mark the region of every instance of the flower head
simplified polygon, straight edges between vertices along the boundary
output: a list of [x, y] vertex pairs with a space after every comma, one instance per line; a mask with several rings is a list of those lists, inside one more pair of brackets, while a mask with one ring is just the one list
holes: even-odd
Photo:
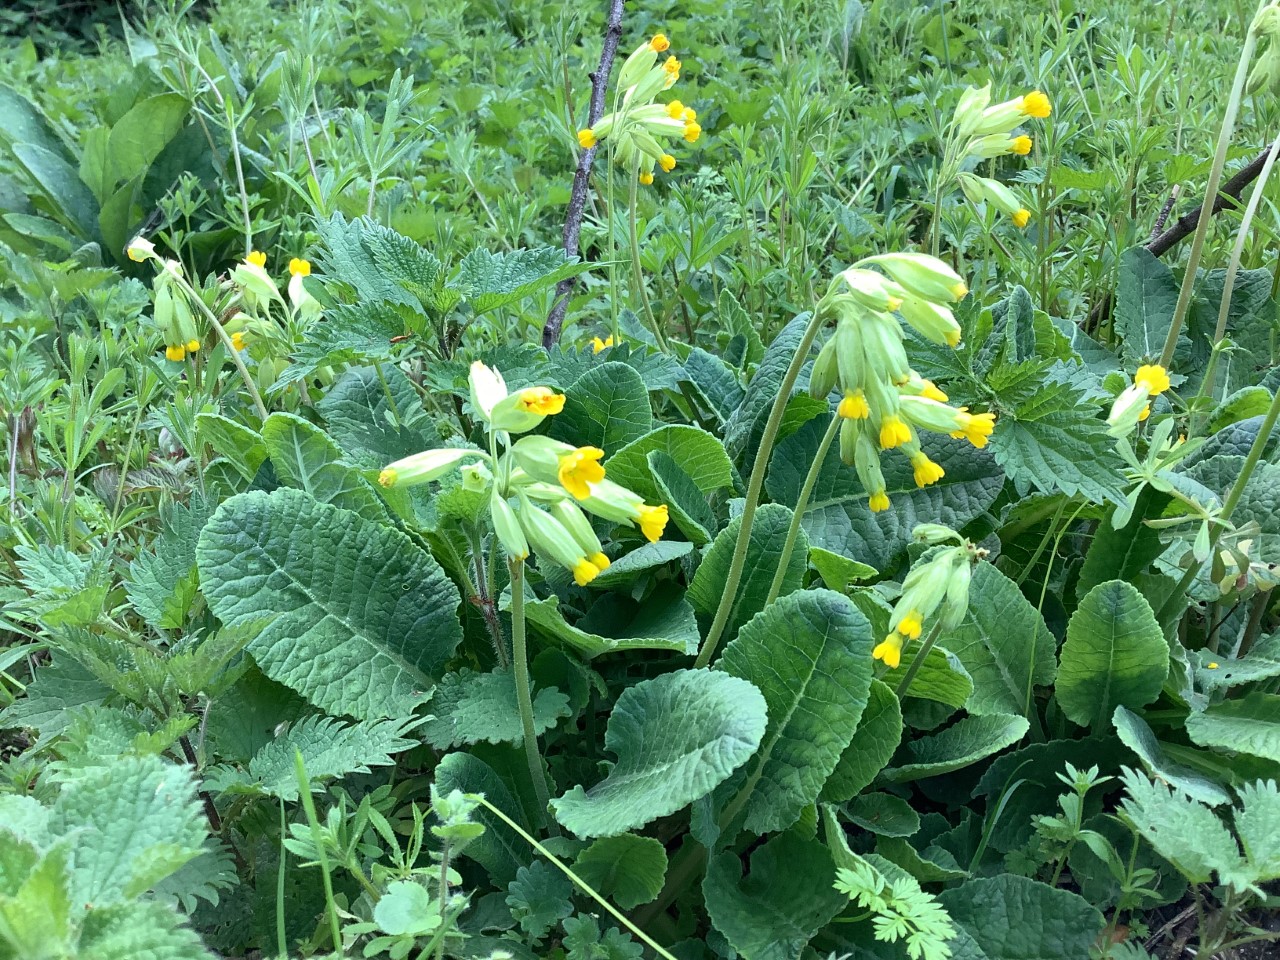
[[667, 104], [666, 110], [668, 117], [679, 120], [683, 118], [686, 108], [680, 100], [676, 99]]
[[867, 419], [870, 415], [870, 408], [862, 390], [847, 390], [838, 407], [838, 415], [847, 419]]
[[872, 650], [873, 659], [884, 662], [891, 669], [897, 669], [901, 662], [901, 655], [903, 640], [901, 636], [895, 633], [891, 633]]
[[1026, 227], [1030, 220], [1031, 216], [1030, 211], [1025, 208], [1020, 208], [1011, 215], [1011, 219], [1015, 226], [1021, 229]]
[[692, 121], [685, 124], [683, 136], [686, 141], [691, 143], [698, 141], [702, 127], [697, 123]]
[[881, 449], [892, 449], [910, 442], [912, 434], [909, 427], [896, 415], [889, 415], [881, 421], [879, 437]]
[[1159, 365], [1143, 365], [1137, 369], [1134, 379], [1135, 383], [1145, 386], [1151, 396], [1157, 396], [1170, 389], [1170, 380], [1166, 369]]
[[966, 439], [976, 448], [985, 448], [994, 429], [995, 414], [990, 412], [977, 414], [969, 414], [966, 408], [961, 408], [956, 423], [957, 429], [949, 435], [956, 439]]
[[886, 511], [890, 506], [890, 501], [885, 490], [880, 490], [871, 494], [868, 501], [869, 510], [874, 513]]
[[669, 56], [662, 66], [662, 70], [673, 79], [678, 78], [682, 63], [674, 56]]
[[1038, 90], [1034, 90], [1022, 97], [1021, 108], [1022, 112], [1027, 116], [1041, 119], [1049, 117], [1052, 111], [1050, 100], [1045, 94]]
[[922, 450], [911, 455], [910, 460], [913, 470], [913, 475], [916, 486], [922, 488], [936, 482], [943, 477], [945, 473], [942, 467], [932, 461]]
[[676, 158], [670, 154], [662, 154], [658, 161], [660, 168], [666, 173], [672, 172], [676, 165]]
[[288, 267], [291, 276], [310, 276], [312, 267], [309, 261], [302, 258], [295, 257], [290, 260]]
[[942, 403], [946, 403], [949, 399], [948, 395], [939, 388], [930, 380], [925, 379], [922, 382], [921, 396]]
[[577, 137], [578, 143], [582, 149], [590, 149], [597, 145], [597, 140], [594, 131], [589, 127], [578, 130]]
[[921, 636], [923, 625], [923, 617], [920, 611], [911, 608], [905, 612], [897, 622], [895, 628], [898, 633], [909, 639], [917, 639]]
[[599, 336], [592, 337], [591, 344], [593, 354], [598, 354], [604, 350], [614, 345], [613, 337], [610, 335], [602, 340]]
[[140, 263], [156, 257], [154, 244], [141, 236], [133, 238], [125, 251], [131, 261]]
[[641, 171], [638, 176], [638, 182], [643, 185], [651, 185], [654, 180], [654, 173], [647, 171]]
[[649, 43], [650, 48], [656, 53], [661, 53], [666, 51], [671, 45], [669, 40], [664, 33], [659, 32], [653, 36]]
[[1020, 135], [1012, 139], [1010, 144], [1011, 152], [1016, 155], [1025, 156], [1029, 154], [1033, 145], [1032, 137], [1025, 135]]
[[230, 336], [233, 348], [238, 351], [244, 350], [247, 344], [246, 334], [242, 331], [235, 331]]
[[185, 359], [186, 353], [185, 345], [170, 345], [166, 347], [166, 358], [170, 361], [179, 362]]
[[544, 416], [560, 413], [563, 409], [566, 397], [562, 394], [558, 394], [546, 387], [532, 387], [521, 391], [517, 394], [516, 407], [526, 412]]
[[196, 339], [190, 339], [186, 342], [185, 347], [187, 353], [193, 354], [199, 351], [200, 341]]
[[639, 513], [638, 520], [642, 534], [651, 542], [655, 542], [660, 539], [669, 520], [669, 511], [666, 505], [653, 506], [642, 504], [638, 507]]
[[266, 260], [266, 253], [255, 250], [249, 253], [245, 258], [245, 262], [254, 266], [261, 268], [265, 268]]
[[605, 468], [598, 462], [604, 457], [604, 451], [598, 448], [589, 446], [576, 448], [560, 456], [558, 460], [557, 476], [563, 488], [578, 500], [586, 499], [591, 493], [590, 484], [597, 483], [605, 478]]

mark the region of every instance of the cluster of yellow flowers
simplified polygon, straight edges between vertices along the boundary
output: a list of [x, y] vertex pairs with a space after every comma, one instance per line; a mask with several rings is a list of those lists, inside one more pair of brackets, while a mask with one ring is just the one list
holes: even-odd
[[[879, 457], [880, 450], [899, 449], [910, 459], [916, 484], [922, 487], [941, 479], [945, 471], [921, 450], [916, 429], [926, 429], [969, 440], [976, 448], [985, 447], [994, 427], [994, 415], [948, 406], [946, 394], [909, 367], [902, 329], [895, 312], [923, 336], [936, 343], [957, 346], [962, 334], [949, 305], [969, 292], [962, 278], [943, 261], [922, 253], [894, 253], [868, 257], [838, 275], [815, 309], [836, 319], [836, 329], [815, 360], [810, 379], [810, 394], [822, 400], [839, 388], [840, 450], [844, 463], [854, 466], [869, 497], [868, 506], [875, 513], [890, 507]], [[868, 268], [875, 265], [888, 276]]]
[[[392, 463], [382, 470], [377, 481], [386, 488], [409, 486], [440, 479], [470, 457], [474, 462], [463, 469], [463, 486], [490, 493], [490, 511], [495, 534], [510, 558], [524, 561], [532, 548], [542, 559], [570, 569], [578, 586], [586, 586], [610, 565], [586, 512], [611, 522], [632, 524], [652, 543], [660, 539], [670, 516], [666, 505], [647, 505], [639, 495], [605, 477], [604, 450], [591, 446], [576, 447], [544, 436], [524, 436], [512, 443], [509, 436], [535, 429], [546, 417], [562, 412], [566, 397], [542, 385], [509, 392], [501, 373], [478, 361], [472, 364], [469, 380], [472, 407], [488, 426], [492, 440], [490, 454], [467, 448], [449, 448], [424, 451]], [[496, 455], [499, 440], [508, 448], [501, 456]]]
[[672, 54], [659, 64], [658, 57], [670, 48], [670, 41], [664, 34], [659, 33], [635, 49], [624, 63], [619, 74], [615, 111], [604, 116], [595, 125], [578, 131], [578, 142], [583, 149], [590, 149], [607, 138], [613, 141], [616, 163], [634, 173], [642, 184], [652, 184], [655, 167], [669, 173], [676, 165], [676, 159], [659, 143], [660, 139], [680, 136], [687, 142], [696, 142], [701, 132], [696, 112], [676, 99], [664, 104], [655, 102], [657, 96], [672, 87], [679, 77], [681, 62]]
[[[1028, 156], [1033, 146], [1031, 137], [1024, 134], [1012, 136], [1013, 131], [1029, 118], [1044, 119], [1051, 115], [1051, 104], [1047, 96], [1038, 90], [996, 105], [990, 105], [990, 84], [982, 88], [969, 87], [962, 96], [954, 114], [952, 125], [955, 143], [962, 148], [960, 156], [987, 159], [1008, 155]], [[1008, 216], [1017, 227], [1023, 228], [1029, 223], [1031, 214], [1006, 185], [997, 180], [966, 172], [959, 172], [956, 177], [964, 194], [974, 204], [987, 202]]]

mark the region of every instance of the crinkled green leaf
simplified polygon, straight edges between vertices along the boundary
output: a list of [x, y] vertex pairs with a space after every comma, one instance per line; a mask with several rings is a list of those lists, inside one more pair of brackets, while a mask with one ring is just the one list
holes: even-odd
[[194, 497], [189, 505], [175, 504], [164, 516], [164, 532], [153, 542], [149, 551], [138, 553], [130, 564], [126, 592], [135, 609], [152, 626], [159, 629], [175, 629], [183, 625], [188, 611], [197, 594], [198, 582], [195, 551], [200, 531], [211, 515], [213, 510], [202, 498]]
[[652, 429], [653, 419], [647, 388], [639, 373], [625, 363], [605, 362], [585, 373], [565, 390], [565, 404], [562, 412], [550, 418], [548, 434], [554, 438], [578, 446], [591, 445], [612, 453], [645, 436]]
[[[480, 758], [464, 752], [454, 752], [445, 756], [435, 770], [435, 785], [438, 790], [446, 794], [455, 790], [480, 794], [526, 831], [530, 829], [519, 802], [507, 784], [490, 765]], [[481, 807], [475, 811], [474, 818], [485, 825], [485, 832], [463, 847], [462, 855], [480, 864], [495, 882], [505, 883], [514, 879], [518, 867], [529, 864], [533, 856], [532, 848], [518, 833], [485, 808]]]
[[668, 505], [670, 520], [691, 543], [700, 547], [709, 542], [718, 523], [705, 495], [694, 481], [670, 455], [660, 449], [648, 452], [646, 459], [658, 494], [657, 500]]
[[907, 782], [955, 771], [996, 753], [1020, 740], [1030, 726], [1023, 716], [992, 715], [966, 717], [938, 733], [908, 741], [895, 758], [897, 763], [883, 771], [882, 777], [891, 782]]
[[[770, 411], [777, 397], [786, 372], [810, 322], [811, 314], [803, 313], [789, 321], [766, 348], [759, 366], [747, 386], [742, 402], [726, 423], [724, 433], [726, 448], [745, 474], [749, 472]], [[802, 388], [805, 384], [799, 379], [795, 387]]]
[[257, 432], [238, 422], [220, 414], [206, 412], [196, 415], [197, 433], [200, 440], [212, 447], [217, 454], [231, 464], [245, 480], [252, 481], [267, 455], [266, 446]]
[[732, 466], [722, 444], [712, 435], [697, 427], [685, 425], [666, 425], [658, 428], [615, 452], [605, 461], [608, 478], [633, 490], [651, 502], [659, 502], [659, 491], [649, 467], [648, 456], [652, 451], [661, 451], [675, 460], [703, 494], [733, 485]]
[[655, 899], [661, 891], [667, 870], [668, 860], [665, 848], [658, 840], [629, 833], [599, 838], [579, 854], [573, 865], [574, 872], [586, 883], [600, 894], [611, 899], [626, 911]]
[[[484, 741], [522, 743], [523, 739], [515, 680], [511, 671], [499, 670], [488, 673], [479, 673], [465, 669], [444, 674], [432, 697], [430, 710], [433, 717], [423, 726], [423, 733], [428, 742], [441, 749]], [[540, 736], [571, 713], [567, 696], [554, 688], [536, 690], [533, 700], [533, 720], [536, 733]]]
[[1089, 956], [1104, 923], [1102, 914], [1077, 894], [1013, 874], [1004, 874], [991, 878], [977, 878], [942, 892], [938, 898], [956, 923], [965, 928], [977, 943], [988, 960], [1075, 960]]
[[381, 377], [377, 368], [365, 367], [347, 370], [317, 402], [317, 409], [326, 422], [329, 433], [348, 457], [360, 467], [376, 468], [438, 444], [428, 436], [431, 424], [421, 400], [406, 376], [393, 364], [382, 365]]
[[540, 859], [518, 869], [516, 878], [509, 884], [506, 902], [525, 937], [534, 945], [546, 936], [554, 926], [574, 912], [571, 898], [574, 889], [568, 878], [557, 868]]
[[903, 730], [901, 709], [896, 695], [888, 685], [878, 680], [874, 680], [870, 683], [868, 700], [853, 738], [843, 750], [834, 769], [823, 786], [819, 799], [824, 802], [838, 803], [850, 799], [870, 784], [889, 761], [900, 742]]
[[[558, 598], [553, 595], [544, 600], [528, 599], [525, 606], [526, 619], [539, 633], [573, 649], [587, 659], [604, 654], [630, 650], [648, 649], [690, 653], [696, 651], [700, 638], [693, 608], [677, 593], [667, 591], [640, 604], [612, 593], [607, 595], [574, 625], [568, 624], [560, 610]], [[509, 596], [503, 600], [504, 609], [509, 606]]]
[[1138, 246], [1126, 250], [1121, 256], [1116, 296], [1114, 325], [1122, 340], [1122, 350], [1128, 367], [1135, 369], [1141, 362], [1153, 362], [1161, 357], [1179, 295], [1179, 287], [1169, 267], [1144, 247]]
[[196, 932], [183, 925], [181, 915], [163, 904], [151, 902], [133, 902], [90, 911], [85, 920], [79, 943], [79, 957], [83, 960], [197, 960], [214, 960], [214, 955], [204, 948]]
[[303, 490], [316, 500], [349, 510], [372, 522], [384, 521], [387, 515], [381, 501], [367, 482], [355, 468], [341, 461], [342, 454], [336, 444], [320, 429], [294, 414], [279, 412], [270, 415], [261, 432], [278, 479], [283, 483]]
[[1192, 741], [1198, 744], [1249, 754], [1280, 763], [1280, 695], [1254, 692], [1241, 699], [1227, 700], [1209, 707], [1202, 712], [1191, 714], [1186, 721], [1186, 730]]
[[668, 564], [690, 553], [693, 545], [689, 542], [662, 540], [652, 543], [647, 543], [627, 552], [617, 559], [589, 585], [594, 589], [613, 589], [631, 584], [644, 573], [664, 567]]
[[59, 654], [55, 659], [38, 668], [34, 681], [28, 684], [24, 694], [0, 712], [0, 729], [19, 728], [31, 728], [38, 731], [42, 739], [48, 739], [63, 733], [73, 720], [75, 708], [101, 703], [112, 694], [112, 689], [69, 656]]

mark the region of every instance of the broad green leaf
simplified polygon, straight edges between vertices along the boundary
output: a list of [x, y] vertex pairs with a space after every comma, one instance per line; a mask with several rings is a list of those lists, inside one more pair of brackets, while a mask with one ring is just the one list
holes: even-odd
[[1215, 806], [1230, 802], [1231, 796], [1223, 787], [1188, 767], [1175, 762], [1167, 757], [1155, 735], [1142, 717], [1122, 706], [1117, 706], [1113, 716], [1113, 723], [1117, 733], [1123, 743], [1138, 755], [1150, 775], [1170, 785], [1197, 800]]
[[626, 911], [655, 899], [661, 891], [668, 866], [666, 851], [658, 840], [629, 833], [597, 839], [579, 854], [573, 865], [574, 872], [598, 893], [611, 899]]
[[373, 366], [347, 370], [317, 402], [317, 409], [327, 424], [329, 433], [348, 457], [361, 468], [375, 468], [437, 445], [427, 434], [431, 426], [421, 400], [406, 376], [395, 365], [385, 364], [380, 371]]
[[922, 853], [904, 838], [891, 836], [878, 836], [876, 840], [876, 853], [898, 866], [919, 882], [928, 883], [942, 883], [967, 877], [970, 873], [959, 866], [953, 854], [937, 845], [929, 845]]
[[884, 770], [881, 777], [890, 782], [908, 782], [955, 771], [994, 754], [1019, 741], [1029, 728], [1027, 719], [1020, 716], [986, 715], [966, 717], [938, 733], [908, 741], [895, 758], [899, 763]]
[[877, 577], [878, 571], [868, 565], [832, 552], [819, 547], [811, 547], [809, 551], [809, 562], [817, 571], [823, 582], [828, 588], [840, 592], [846, 592], [852, 583]]
[[747, 366], [759, 363], [763, 358], [765, 350], [754, 320], [729, 290], [726, 288], [721, 290], [716, 309], [717, 318], [722, 330], [732, 336], [742, 336], [746, 343], [746, 351], [743, 358]]
[[442, 920], [439, 901], [434, 901], [423, 883], [410, 880], [397, 880], [388, 884], [385, 894], [377, 901], [373, 911], [373, 918], [382, 932], [394, 935], [425, 936], [437, 928]]
[[997, 877], [974, 879], [942, 892], [939, 899], [954, 921], [970, 934], [988, 960], [1081, 960], [1089, 955], [1105, 923], [1102, 914], [1077, 894], [1013, 874], [1003, 874]]
[[154, 756], [126, 757], [115, 758], [110, 764], [85, 770], [81, 776], [66, 783], [54, 804], [49, 828], [56, 835], [75, 835], [75, 868], [72, 893], [76, 902], [103, 905], [137, 897], [151, 886], [202, 852], [209, 829], [196, 797], [196, 786], [188, 766], [171, 763]]
[[877, 679], [870, 683], [868, 701], [852, 740], [843, 750], [834, 769], [823, 786], [819, 799], [824, 802], [837, 803], [843, 802], [855, 796], [871, 783], [889, 761], [900, 742], [903, 730], [901, 710], [897, 696], [888, 685]]
[[[544, 600], [526, 599], [526, 619], [540, 634], [574, 649], [586, 659], [614, 652], [647, 649], [689, 653], [695, 652], [700, 641], [694, 610], [681, 596], [666, 593], [639, 604], [611, 593], [599, 602], [600, 614], [594, 608], [575, 625], [568, 624], [560, 610], [558, 598], [553, 595]], [[503, 597], [503, 609], [509, 609], [509, 594]]]
[[1128, 523], [1117, 529], [1113, 525], [1114, 507], [1096, 527], [1093, 540], [1085, 556], [1076, 587], [1076, 595], [1081, 598], [1097, 585], [1108, 580], [1135, 581], [1165, 549], [1157, 531], [1143, 522], [1164, 498], [1148, 486], [1140, 494]]
[[624, 554], [616, 560], [589, 585], [593, 588], [612, 589], [633, 583], [641, 574], [661, 567], [690, 553], [693, 545], [688, 542], [660, 540], [656, 542], [644, 544]]
[[1142, 362], [1157, 360], [1162, 354], [1179, 294], [1179, 287], [1169, 267], [1142, 246], [1127, 249], [1122, 255], [1116, 295], [1114, 324], [1123, 341], [1122, 350], [1129, 367], [1134, 368]]
[[1054, 679], [1054, 640], [1042, 618], [1014, 582], [989, 563], [980, 563], [973, 570], [967, 611], [961, 624], [953, 630], [942, 632], [940, 641], [962, 664], [972, 681], [973, 693], [963, 705], [970, 714], [1027, 714], [1035, 686], [1048, 686]]
[[1280, 695], [1254, 692], [1241, 699], [1223, 701], [1199, 713], [1193, 713], [1186, 719], [1186, 730], [1192, 741], [1201, 745], [1241, 752], [1280, 763]]
[[1215, 432], [1231, 424], [1257, 416], [1265, 415], [1270, 405], [1273, 394], [1263, 386], [1248, 386], [1240, 389], [1224, 399], [1214, 412], [1206, 429], [1210, 432]]
[[1261, 463], [1246, 485], [1232, 516], [1232, 522], [1239, 526], [1252, 519], [1258, 523], [1259, 531], [1254, 537], [1254, 547], [1250, 557], [1256, 561], [1280, 565], [1280, 463]]
[[667, 425], [658, 428], [613, 453], [605, 462], [608, 478], [633, 490], [651, 502], [658, 502], [660, 491], [649, 468], [648, 455], [653, 451], [661, 451], [676, 461], [702, 493], [710, 493], [733, 484], [732, 466], [722, 444], [712, 435], [697, 427], [685, 425]]
[[177, 134], [182, 127], [190, 110], [190, 104], [185, 96], [175, 93], [167, 93], [150, 97], [135, 104], [112, 126], [107, 147], [108, 168], [107, 178], [113, 186], [120, 181], [130, 180], [144, 172], [161, 151]]
[[11, 154], [16, 162], [45, 200], [53, 217], [84, 240], [94, 240], [97, 235], [99, 206], [91, 191], [80, 179], [77, 170], [57, 153], [36, 144], [19, 142], [11, 146]]
[[349, 510], [368, 521], [381, 522], [386, 520], [386, 511], [377, 495], [355, 468], [341, 462], [341, 452], [335, 443], [320, 429], [294, 414], [279, 412], [270, 415], [260, 432], [279, 481], [303, 490], [316, 500]]
[[67, 149], [37, 106], [8, 85], [0, 84], [0, 141], [9, 144], [35, 144], [51, 152], [67, 157]]
[[684, 362], [684, 371], [695, 394], [692, 401], [723, 423], [741, 403], [743, 392], [737, 373], [725, 360], [696, 346]]
[[[435, 769], [435, 783], [438, 790], [446, 794], [456, 790], [484, 795], [486, 799], [525, 830], [530, 829], [519, 802], [508, 786], [492, 767], [479, 758], [463, 752], [454, 752], [445, 756]], [[462, 855], [481, 865], [495, 882], [504, 883], [514, 879], [518, 868], [531, 862], [533, 853], [527, 842], [514, 830], [485, 808], [479, 807], [473, 816], [486, 826], [485, 832], [463, 847]]]
[[435, 561], [406, 536], [328, 504], [319, 504], [300, 491], [281, 489], [267, 495], [259, 492], [237, 495], [223, 504], [202, 532], [197, 552], [202, 587], [214, 614], [229, 626], [275, 617], [248, 646], [255, 660], [268, 676], [293, 688], [323, 709], [364, 719], [404, 715], [419, 701], [461, 640], [457, 590]]
[[252, 481], [267, 455], [266, 446], [257, 432], [234, 420], [217, 413], [199, 413], [197, 417], [197, 432], [201, 442], [206, 443], [220, 456], [226, 459], [246, 481]]
[[[844, 466], [834, 445], [825, 460], [804, 515], [803, 526], [811, 545], [866, 563], [879, 570], [890, 570], [904, 556], [916, 523], [937, 522], [959, 529], [984, 512], [994, 501], [1004, 485], [1004, 475], [986, 450], [977, 450], [960, 441], [931, 434], [922, 438], [923, 449], [947, 471], [937, 484], [918, 489], [908, 459], [895, 451], [886, 451], [882, 460], [891, 509], [873, 514], [867, 504], [868, 496], [851, 468]], [[772, 500], [781, 504], [794, 505], [816, 452], [826, 423], [811, 421], [776, 447], [765, 486]]]
[[473, 251], [463, 258], [455, 275], [448, 283], [448, 287], [458, 291], [476, 314], [510, 305], [590, 268], [591, 264], [568, 258], [560, 247], [540, 247], [533, 249], [522, 249], [504, 253], [494, 253], [482, 248]]
[[577, 446], [591, 445], [612, 453], [650, 433], [653, 418], [647, 388], [640, 376], [632, 367], [621, 363], [605, 362], [587, 372], [565, 390], [565, 405], [561, 413], [550, 418], [549, 436]]
[[268, 678], [257, 667], [249, 667], [231, 688], [213, 700], [206, 715], [205, 731], [213, 753], [224, 762], [244, 765], [274, 738], [275, 731], [293, 725], [310, 711], [307, 702], [291, 689]]
[[745, 828], [755, 834], [785, 830], [797, 821], [803, 808], [814, 803], [845, 748], [849, 746], [866, 705], [872, 670], [872, 638], [868, 621], [846, 597], [827, 590], [799, 591], [776, 601], [749, 622], [725, 648], [716, 667], [752, 683], [764, 695], [770, 720], [761, 747], [751, 767], [755, 783], [745, 809]]
[[855, 796], [845, 805], [845, 814], [850, 821], [863, 829], [881, 836], [904, 837], [914, 835], [920, 828], [920, 817], [907, 800], [889, 793], [873, 792]]
[[[778, 504], [766, 504], [757, 509], [748, 540], [745, 564], [734, 603], [725, 626], [724, 637], [732, 639], [741, 627], [762, 610], [778, 565], [792, 516], [792, 510]], [[714, 615], [723, 596], [742, 521], [736, 517], [716, 537], [689, 584], [688, 598], [698, 612], [708, 618]], [[799, 589], [803, 583], [808, 545], [801, 530], [787, 565], [780, 596]]]
[[752, 684], [727, 674], [705, 670], [682, 670], [645, 680], [627, 688], [616, 701], [605, 734], [605, 749], [619, 758], [604, 780], [587, 790], [578, 785], [552, 803], [559, 822], [581, 837], [610, 836], [623, 833], [675, 812], [711, 792], [752, 756], [761, 742], [768, 721], [764, 697]]
[[1118, 704], [1137, 710], [1156, 699], [1167, 677], [1169, 660], [1168, 646], [1150, 605], [1138, 590], [1126, 581], [1112, 580], [1094, 587], [1082, 600], [1067, 627], [1066, 640], [1062, 647], [1055, 695], [1065, 715], [1074, 722], [1098, 730], [1106, 729]]
[[749, 874], [743, 879], [740, 856], [732, 851], [719, 854], [710, 862], [702, 886], [706, 908], [713, 924], [744, 960], [793, 960], [800, 957], [811, 938], [847, 905], [847, 898], [834, 888], [835, 870], [830, 853], [820, 842], [789, 832], [777, 836], [751, 853]]
[[669, 454], [659, 449], [648, 452], [646, 459], [658, 494], [657, 500], [668, 505], [671, 522], [696, 546], [701, 546], [711, 541], [716, 525], [716, 519], [704, 494], [693, 480]]
[[[928, 653], [907, 692], [908, 698], [931, 701], [957, 709], [964, 706], [973, 695], [974, 684], [963, 665], [950, 651], [936, 644]], [[880, 678], [895, 692], [910, 668], [916, 654], [910, 651], [897, 668], [885, 672]]]
[[213, 512], [205, 500], [193, 496], [190, 505], [175, 504], [164, 515], [165, 530], [152, 544], [151, 551], [139, 552], [130, 563], [126, 592], [135, 609], [150, 625], [159, 629], [175, 629], [183, 625], [188, 611], [198, 592], [198, 581], [195, 550], [200, 531]]
[[169, 960], [214, 960], [215, 955], [205, 949], [197, 933], [183, 925], [181, 915], [164, 904], [146, 901], [115, 905], [87, 913], [80, 937], [78, 957], [87, 960], [139, 960], [146, 958]]
[[[1220, 356], [1215, 395], [1225, 397], [1239, 389], [1258, 383], [1263, 373], [1275, 364], [1276, 305], [1272, 297], [1273, 277], [1270, 268], [1240, 269], [1236, 274], [1227, 319], [1227, 334], [1234, 348]], [[1198, 276], [1193, 304], [1193, 317], [1206, 331], [1215, 328], [1220, 308], [1226, 270], [1221, 268], [1204, 272]]]
[[[466, 668], [444, 674], [432, 697], [429, 707], [433, 717], [422, 729], [425, 739], [439, 749], [485, 741], [492, 743], [522, 743], [523, 735], [515, 681], [512, 672], [501, 670], [480, 674]], [[571, 713], [567, 697], [557, 689], [536, 690], [533, 700], [533, 720], [536, 733], [540, 736]]]
[[1258, 640], [1244, 656], [1237, 659], [1223, 658], [1214, 669], [1202, 668], [1197, 675], [1207, 689], [1222, 689], [1273, 678], [1280, 675], [1280, 632]]

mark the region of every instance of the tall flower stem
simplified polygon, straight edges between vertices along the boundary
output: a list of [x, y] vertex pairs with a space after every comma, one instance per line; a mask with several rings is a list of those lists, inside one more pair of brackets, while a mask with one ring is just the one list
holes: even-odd
[[1160, 360], [1160, 365], [1167, 369], [1171, 364], [1179, 336], [1188, 311], [1215, 201], [1217, 197], [1228, 150], [1242, 99], [1249, 68], [1257, 42], [1257, 32], [1251, 23], [1247, 32], [1220, 131], [1215, 154], [1206, 186], [1199, 219], [1192, 243], [1176, 307]]
[[511, 593], [512, 636], [514, 675], [524, 750], [532, 783], [538, 802], [537, 815], [540, 829], [546, 822], [550, 799], [534, 724], [530, 677], [529, 675], [524, 604], [524, 560], [515, 559], [509, 562]]
[[723, 592], [711, 626], [695, 663], [695, 668], [707, 667], [721, 639], [736, 598], [746, 558], [753, 523], [770, 457], [790, 395], [823, 321], [824, 311], [820, 304], [815, 309], [783, 378], [762, 434], [749, 480], [737, 538]]
[[632, 172], [629, 195], [629, 233], [633, 278], [638, 292], [645, 317], [660, 349], [665, 353], [670, 352], [666, 340], [652, 310], [648, 296], [641, 264], [637, 222], [638, 190], [638, 173]]
[[940, 619], [932, 627], [927, 637], [921, 646], [902, 680], [899, 684], [896, 691], [899, 701], [904, 700], [913, 681], [936, 642], [941, 632], [942, 623]]
[[775, 574], [765, 603], [766, 607], [775, 600], [779, 594], [785, 579], [785, 574], [802, 525], [802, 519], [814, 487], [823, 467], [828, 452], [840, 427], [842, 418], [838, 414], [834, 414], [820, 442], [812, 463], [799, 493]]
[[[1243, 465], [1227, 496], [1221, 512], [1211, 530], [1208, 556], [1211, 556], [1222, 531], [1227, 524], [1261, 458], [1271, 434], [1280, 416], [1280, 391], [1277, 390]], [[1157, 613], [1157, 620], [1163, 624], [1173, 613], [1200, 571], [1202, 564], [1192, 556], [1190, 566], [1177, 586], [1170, 594]]]

